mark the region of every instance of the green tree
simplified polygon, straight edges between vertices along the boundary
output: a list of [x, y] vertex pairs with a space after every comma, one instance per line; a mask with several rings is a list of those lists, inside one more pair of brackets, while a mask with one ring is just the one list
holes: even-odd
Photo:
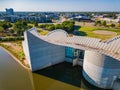
[[26, 21], [21, 20], [19, 21], [18, 21], [15, 23], [13, 28], [16, 34], [20, 36], [23, 35], [23, 32], [28, 29], [29, 29], [29, 26], [28, 26]]
[[39, 27], [40, 28], [45, 28], [45, 25], [44, 24], [40, 24]]
[[111, 27], [115, 27], [115, 23], [114, 25], [112, 22]]
[[120, 27], [120, 20], [118, 23], [118, 27]]
[[60, 24], [56, 24], [55, 27], [55, 29], [62, 29], [62, 25]]
[[2, 26], [4, 29], [4, 30], [8, 29], [8, 25], [4, 23]]
[[38, 25], [37, 21], [36, 23], [35, 21], [34, 26], [37, 27]]
[[65, 21], [61, 24], [55, 24], [57, 25], [51, 24], [43, 24], [39, 25], [40, 28], [44, 28], [48, 30], [61, 29], [62, 29], [68, 32], [73, 32], [74, 30], [74, 26], [75, 22], [73, 21]]
[[64, 21], [62, 24], [62, 29], [67, 31], [68, 32], [73, 32], [74, 30], [74, 26], [75, 22], [73, 21]]
[[52, 24], [50, 25], [48, 25], [47, 28], [49, 30], [54, 30], [55, 28], [56, 27]]
[[11, 29], [10, 28], [9, 32], [12, 36], [15, 32], [15, 30]]
[[4, 28], [0, 26], [0, 32], [1, 36], [2, 36], [4, 32]]
[[103, 23], [103, 26], [105, 26], [107, 25], [106, 21], [103, 21], [102, 25]]
[[4, 21], [0, 23], [0, 24], [4, 29], [5, 30], [13, 26], [12, 25], [11, 23], [7, 21]]
[[96, 21], [95, 24], [95, 26], [99, 25], [100, 27], [102, 23], [101, 22], [101, 21]]

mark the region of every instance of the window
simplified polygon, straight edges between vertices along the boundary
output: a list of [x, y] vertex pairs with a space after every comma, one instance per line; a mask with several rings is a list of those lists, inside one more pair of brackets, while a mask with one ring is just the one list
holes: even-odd
[[79, 57], [80, 59], [84, 59], [84, 52], [85, 51], [81, 50], [79, 52]]
[[74, 58], [74, 49], [70, 47], [66, 47], [65, 49], [66, 57]]

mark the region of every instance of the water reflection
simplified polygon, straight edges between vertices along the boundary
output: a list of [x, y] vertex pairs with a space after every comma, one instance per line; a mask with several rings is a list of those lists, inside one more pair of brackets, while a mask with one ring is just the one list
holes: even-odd
[[34, 90], [63, 90], [61, 89], [66, 90], [104, 90], [93, 86], [86, 81], [83, 77], [81, 71], [82, 73], [82, 67], [78, 66], [72, 67], [73, 66], [69, 63], [64, 62], [59, 64], [37, 71], [32, 74], [33, 78], [34, 88]]
[[81, 75], [82, 68], [80, 66], [72, 67], [72, 64], [65, 62], [58, 64], [44, 69], [42, 70], [36, 71], [35, 73], [45, 76], [52, 78], [56, 80], [60, 80], [59, 81], [67, 83], [75, 86], [80, 87], [81, 79], [82, 73]]
[[14, 60], [8, 53], [3, 50], [5, 49], [0, 48], [0, 90], [33, 90], [33, 88], [31, 84], [30, 78], [28, 73], [29, 71], [25, 69]]

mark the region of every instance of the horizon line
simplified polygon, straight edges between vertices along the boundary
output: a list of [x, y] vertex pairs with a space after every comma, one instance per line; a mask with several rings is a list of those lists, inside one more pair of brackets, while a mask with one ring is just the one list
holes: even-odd
[[[13, 11], [16, 12], [120, 12], [120, 11], [33, 11], [35, 10], [31, 11], [27, 10], [29, 11]], [[0, 11], [1, 12], [7, 12], [5, 11]]]

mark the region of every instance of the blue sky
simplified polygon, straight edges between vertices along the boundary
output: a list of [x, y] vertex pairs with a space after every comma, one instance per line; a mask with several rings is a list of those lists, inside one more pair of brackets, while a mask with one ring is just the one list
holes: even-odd
[[0, 0], [0, 11], [4, 11], [6, 7], [7, 8], [14, 8], [15, 11], [120, 11], [120, 0]]

